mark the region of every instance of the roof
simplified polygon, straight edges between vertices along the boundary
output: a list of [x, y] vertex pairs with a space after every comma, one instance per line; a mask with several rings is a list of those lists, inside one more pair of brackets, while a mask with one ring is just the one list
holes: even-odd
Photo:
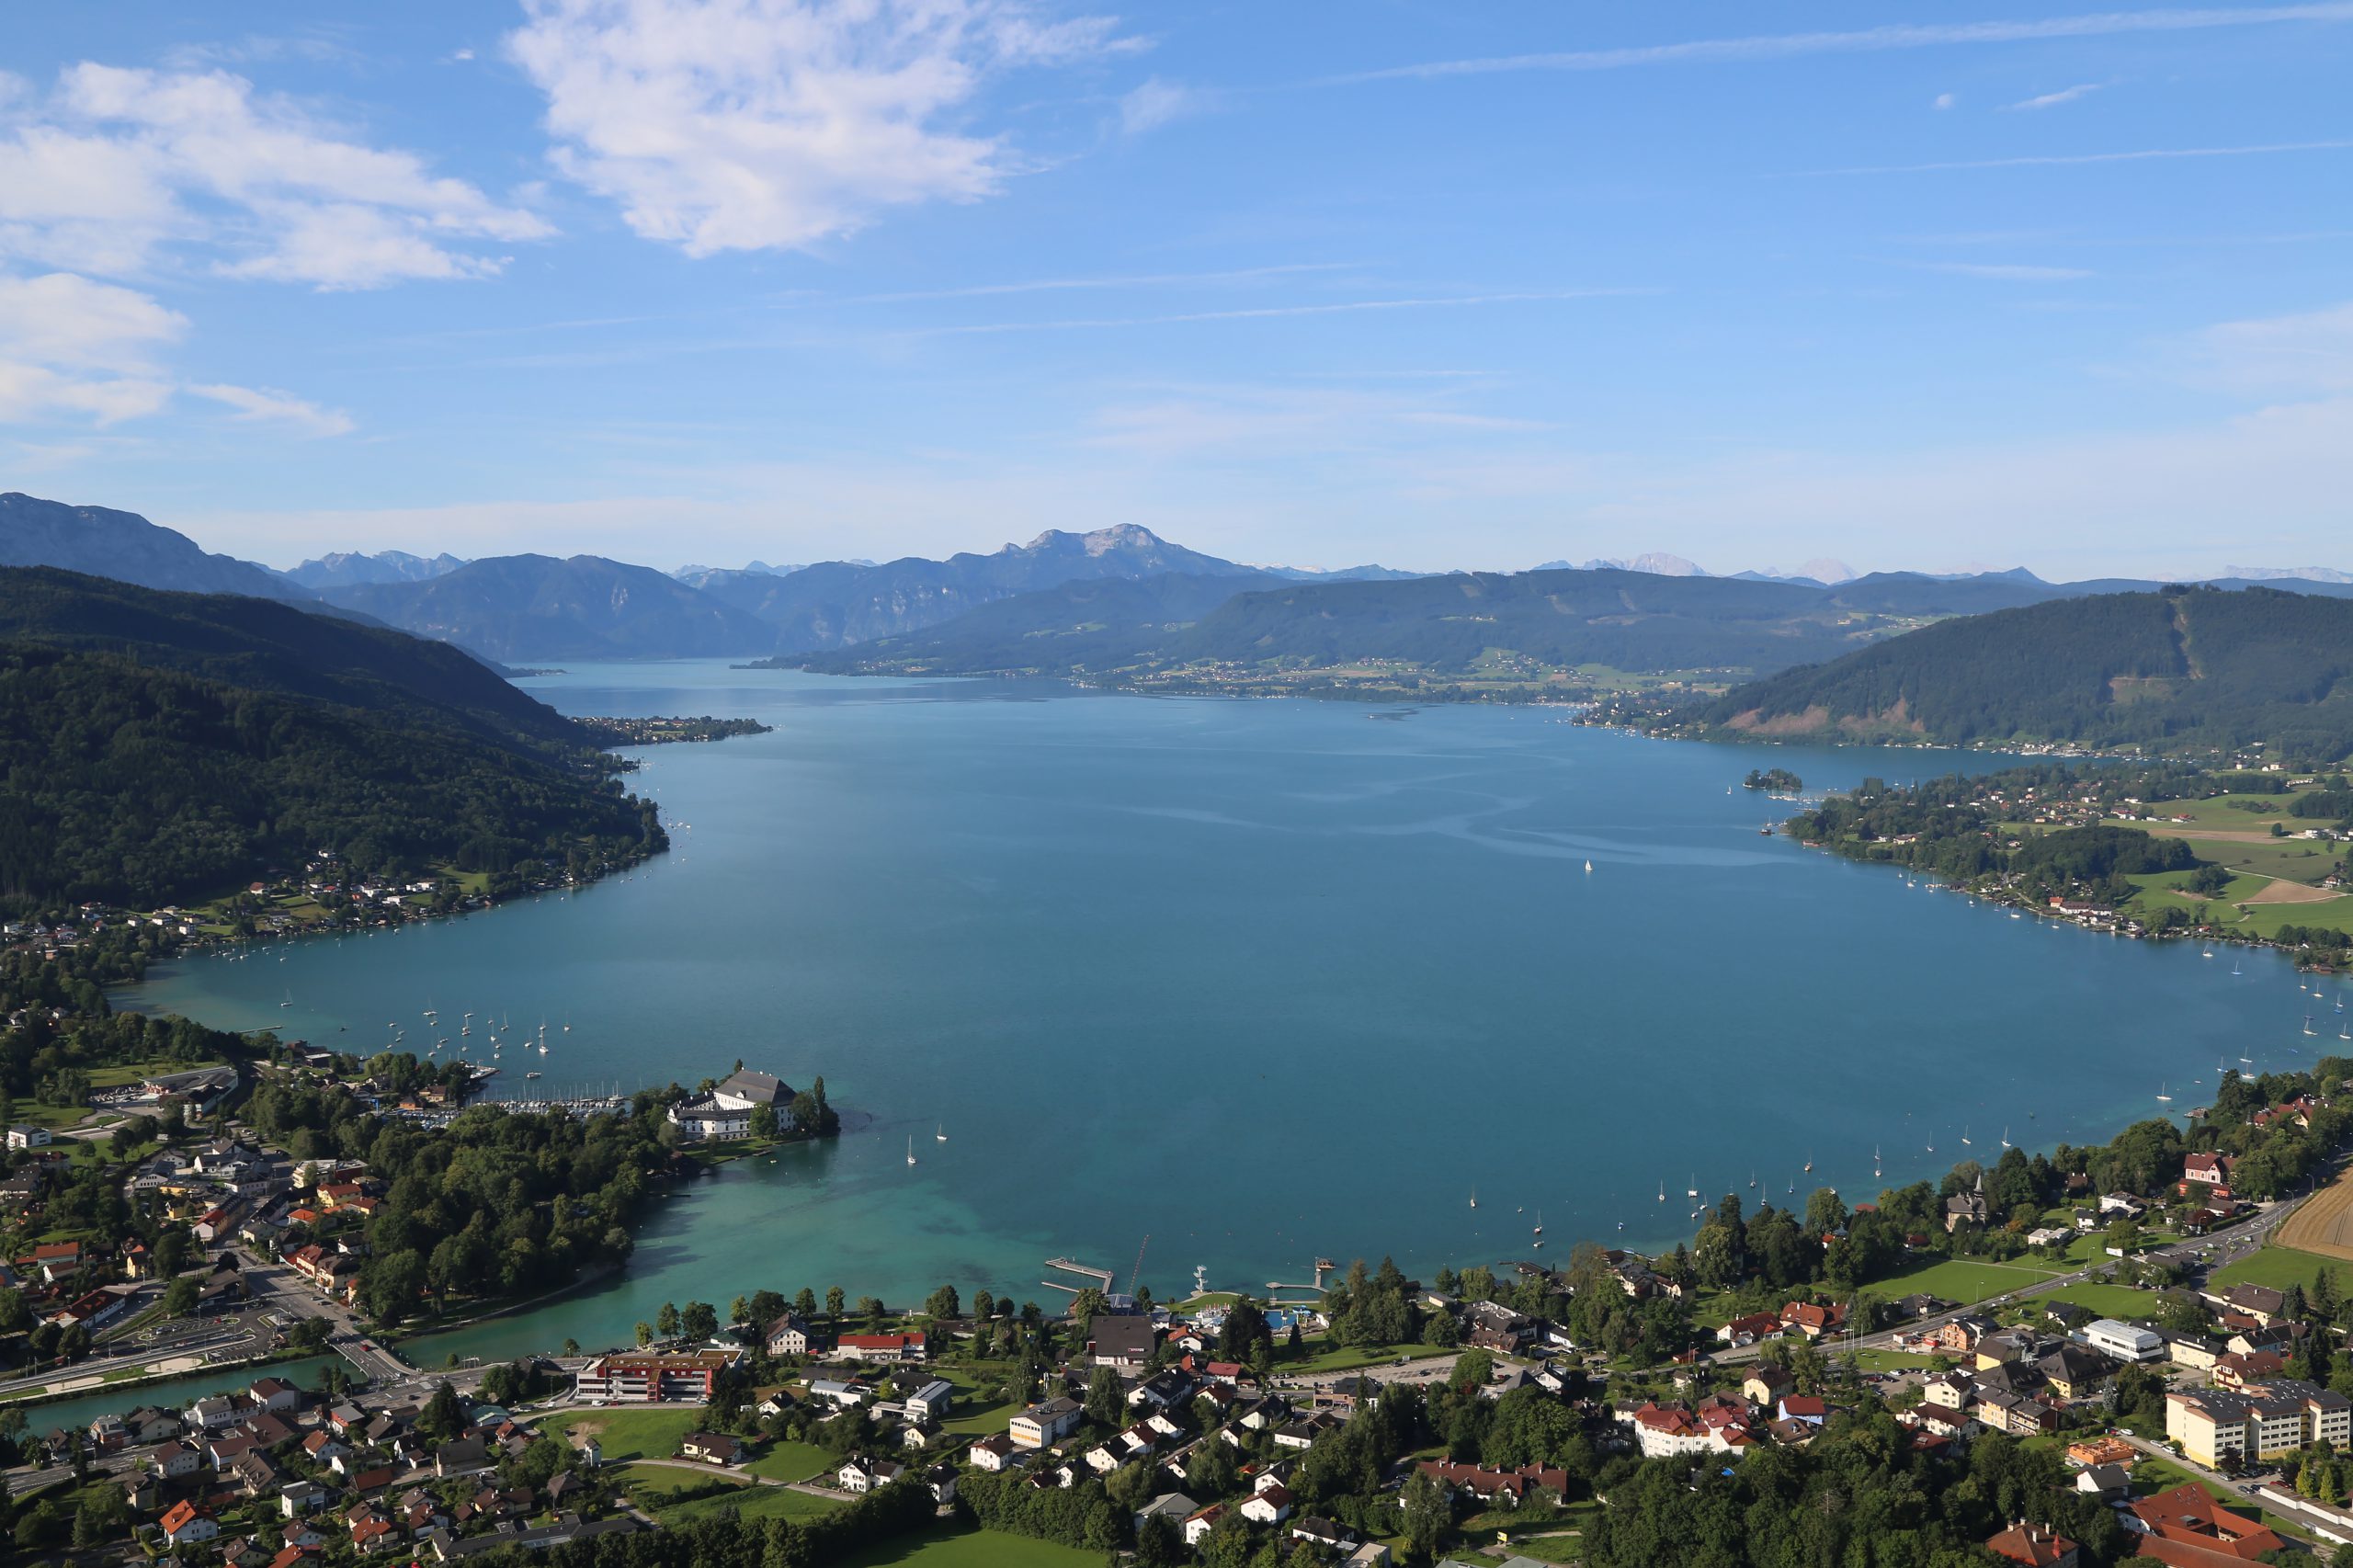
[[792, 1099], [794, 1091], [775, 1075], [752, 1070], [738, 1070], [717, 1087], [715, 1093], [745, 1098], [758, 1103], [776, 1104]]
[[2031, 1568], [2053, 1568], [2062, 1559], [2077, 1551], [2077, 1543], [2041, 1526], [2029, 1522], [2021, 1522], [1988, 1540], [1984, 1545], [1989, 1551]]

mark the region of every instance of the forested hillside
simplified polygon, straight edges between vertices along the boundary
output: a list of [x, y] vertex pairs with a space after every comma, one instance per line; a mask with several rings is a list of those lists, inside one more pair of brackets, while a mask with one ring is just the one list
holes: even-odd
[[80, 651], [107, 653], [226, 683], [456, 724], [503, 744], [594, 744], [595, 739], [460, 649], [391, 630], [252, 597], [157, 591], [108, 579], [51, 569], [0, 569], [0, 639], [29, 640]]
[[2353, 601], [2252, 586], [2234, 592], [2201, 587], [2099, 596], [1940, 622], [1822, 665], [1794, 669], [1739, 687], [1696, 714], [1697, 724], [1720, 733], [1770, 738], [1897, 738], [1951, 744], [2018, 741], [2174, 751], [2237, 749], [2267, 742], [2284, 756], [2330, 761], [2353, 754]]
[[358, 583], [327, 589], [329, 599], [418, 635], [448, 641], [501, 661], [710, 657], [759, 652], [774, 644], [769, 630], [753, 617], [653, 569], [583, 554], [568, 558], [525, 554], [480, 559], [424, 581]]
[[663, 843], [653, 806], [627, 798], [587, 763], [503, 748], [447, 730], [341, 706], [225, 685], [117, 656], [0, 642], [0, 750], [7, 768], [0, 797], [0, 906], [17, 913], [87, 900], [146, 906], [219, 894], [271, 866], [296, 865], [318, 849], [335, 850], [359, 875], [412, 874], [445, 860], [462, 869], [505, 870], [533, 858], [557, 869], [634, 858]]

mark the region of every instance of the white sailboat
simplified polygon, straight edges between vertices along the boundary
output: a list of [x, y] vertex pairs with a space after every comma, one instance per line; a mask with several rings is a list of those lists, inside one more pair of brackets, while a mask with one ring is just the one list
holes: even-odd
[[2005, 1127], [2001, 1140], [2001, 1146], [2006, 1150], [2014, 1146], [2008, 1137]]
[[1471, 1190], [1469, 1200], [1469, 1207], [1474, 1210], [1478, 1207], [1478, 1201], [1474, 1186]]
[[1966, 1123], [1961, 1140], [1961, 1144], [1965, 1147], [1973, 1146], [1967, 1131]]
[[908, 1138], [905, 1163], [911, 1167], [917, 1164], [916, 1158], [913, 1153], [912, 1144], [912, 1135]]
[[948, 1141], [948, 1136], [944, 1131], [944, 1123], [937, 1124], [935, 1136], [936, 1142], [943, 1143]]
[[2172, 1097], [2165, 1090], [2166, 1086], [2161, 1080], [2161, 1086], [2160, 1091], [2156, 1097], [2160, 1102], [2169, 1102]]
[[1593, 862], [1589, 858], [1584, 861], [1584, 871], [1587, 874], [1591, 874], [1594, 869]]

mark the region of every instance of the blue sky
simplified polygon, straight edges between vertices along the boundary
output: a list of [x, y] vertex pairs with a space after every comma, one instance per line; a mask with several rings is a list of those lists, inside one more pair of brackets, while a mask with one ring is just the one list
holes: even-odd
[[332, 549], [592, 551], [660, 565], [938, 552], [1124, 521], [1245, 561], [1501, 568], [1662, 549], [1722, 572], [1836, 557], [1860, 568], [2025, 564], [2050, 576], [2211, 572], [2227, 564], [2353, 566], [2353, 3], [2193, 8], [1315, 5], [1088, 8], [991, 0], [568, 0], [325, 6], [246, 3], [17, 7], [0, 63], [0, 487], [139, 510], [218, 548], [281, 564]]

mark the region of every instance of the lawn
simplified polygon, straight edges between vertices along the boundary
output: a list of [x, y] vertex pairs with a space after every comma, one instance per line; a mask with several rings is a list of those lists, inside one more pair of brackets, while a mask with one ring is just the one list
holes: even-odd
[[805, 1481], [835, 1468], [835, 1460], [826, 1450], [813, 1445], [787, 1440], [775, 1444], [745, 1467], [751, 1474], [790, 1482]]
[[1865, 1348], [1849, 1353], [1842, 1353], [1838, 1358], [1860, 1370], [1877, 1372], [1902, 1371], [1924, 1369], [1929, 1365], [1932, 1357], [1870, 1348]]
[[2068, 1286], [2052, 1292], [2049, 1299], [2069, 1302], [2104, 1316], [2128, 1320], [2148, 1314], [2157, 1304], [2156, 1293], [2120, 1285], [2088, 1282]]
[[2239, 1284], [2252, 1284], [2282, 1290], [2292, 1282], [2310, 1289], [2323, 1268], [2337, 1269], [2340, 1282], [2353, 1277], [2353, 1267], [2335, 1259], [2276, 1245], [2267, 1245], [2251, 1256], [2215, 1271], [2210, 1280], [2210, 1288], [2220, 1291]]
[[656, 1506], [653, 1510], [665, 1524], [673, 1525], [729, 1513], [746, 1519], [776, 1517], [807, 1518], [834, 1511], [847, 1505], [847, 1499], [819, 1496], [784, 1487], [751, 1485], [728, 1493], [673, 1505]]
[[1964, 1258], [1948, 1259], [1894, 1275], [1874, 1284], [1874, 1291], [1888, 1299], [1921, 1292], [1965, 1304], [2029, 1288], [2054, 1275], [2070, 1271], [2066, 1267], [2041, 1262], [2001, 1264]]
[[676, 1457], [680, 1438], [697, 1428], [702, 1412], [699, 1406], [686, 1409], [640, 1410], [600, 1410], [565, 1417], [563, 1429], [575, 1447], [588, 1436], [596, 1436], [603, 1451], [604, 1460], [608, 1464], [645, 1458], [666, 1459]]
[[982, 1528], [937, 1532], [892, 1540], [843, 1559], [839, 1568], [1101, 1568], [1104, 1554]]
[[1416, 1359], [1453, 1355], [1456, 1349], [1415, 1344], [1385, 1347], [1365, 1347], [1331, 1345], [1326, 1336], [1310, 1336], [1302, 1342], [1311, 1353], [1298, 1361], [1278, 1358], [1273, 1369], [1278, 1377], [1316, 1376], [1393, 1362], [1400, 1356]]
[[703, 1474], [666, 1466], [631, 1464], [622, 1466], [611, 1473], [617, 1484], [646, 1507], [656, 1509], [664, 1507], [664, 1499], [675, 1493], [701, 1486], [715, 1479], [724, 1479], [727, 1472], [718, 1471]]

